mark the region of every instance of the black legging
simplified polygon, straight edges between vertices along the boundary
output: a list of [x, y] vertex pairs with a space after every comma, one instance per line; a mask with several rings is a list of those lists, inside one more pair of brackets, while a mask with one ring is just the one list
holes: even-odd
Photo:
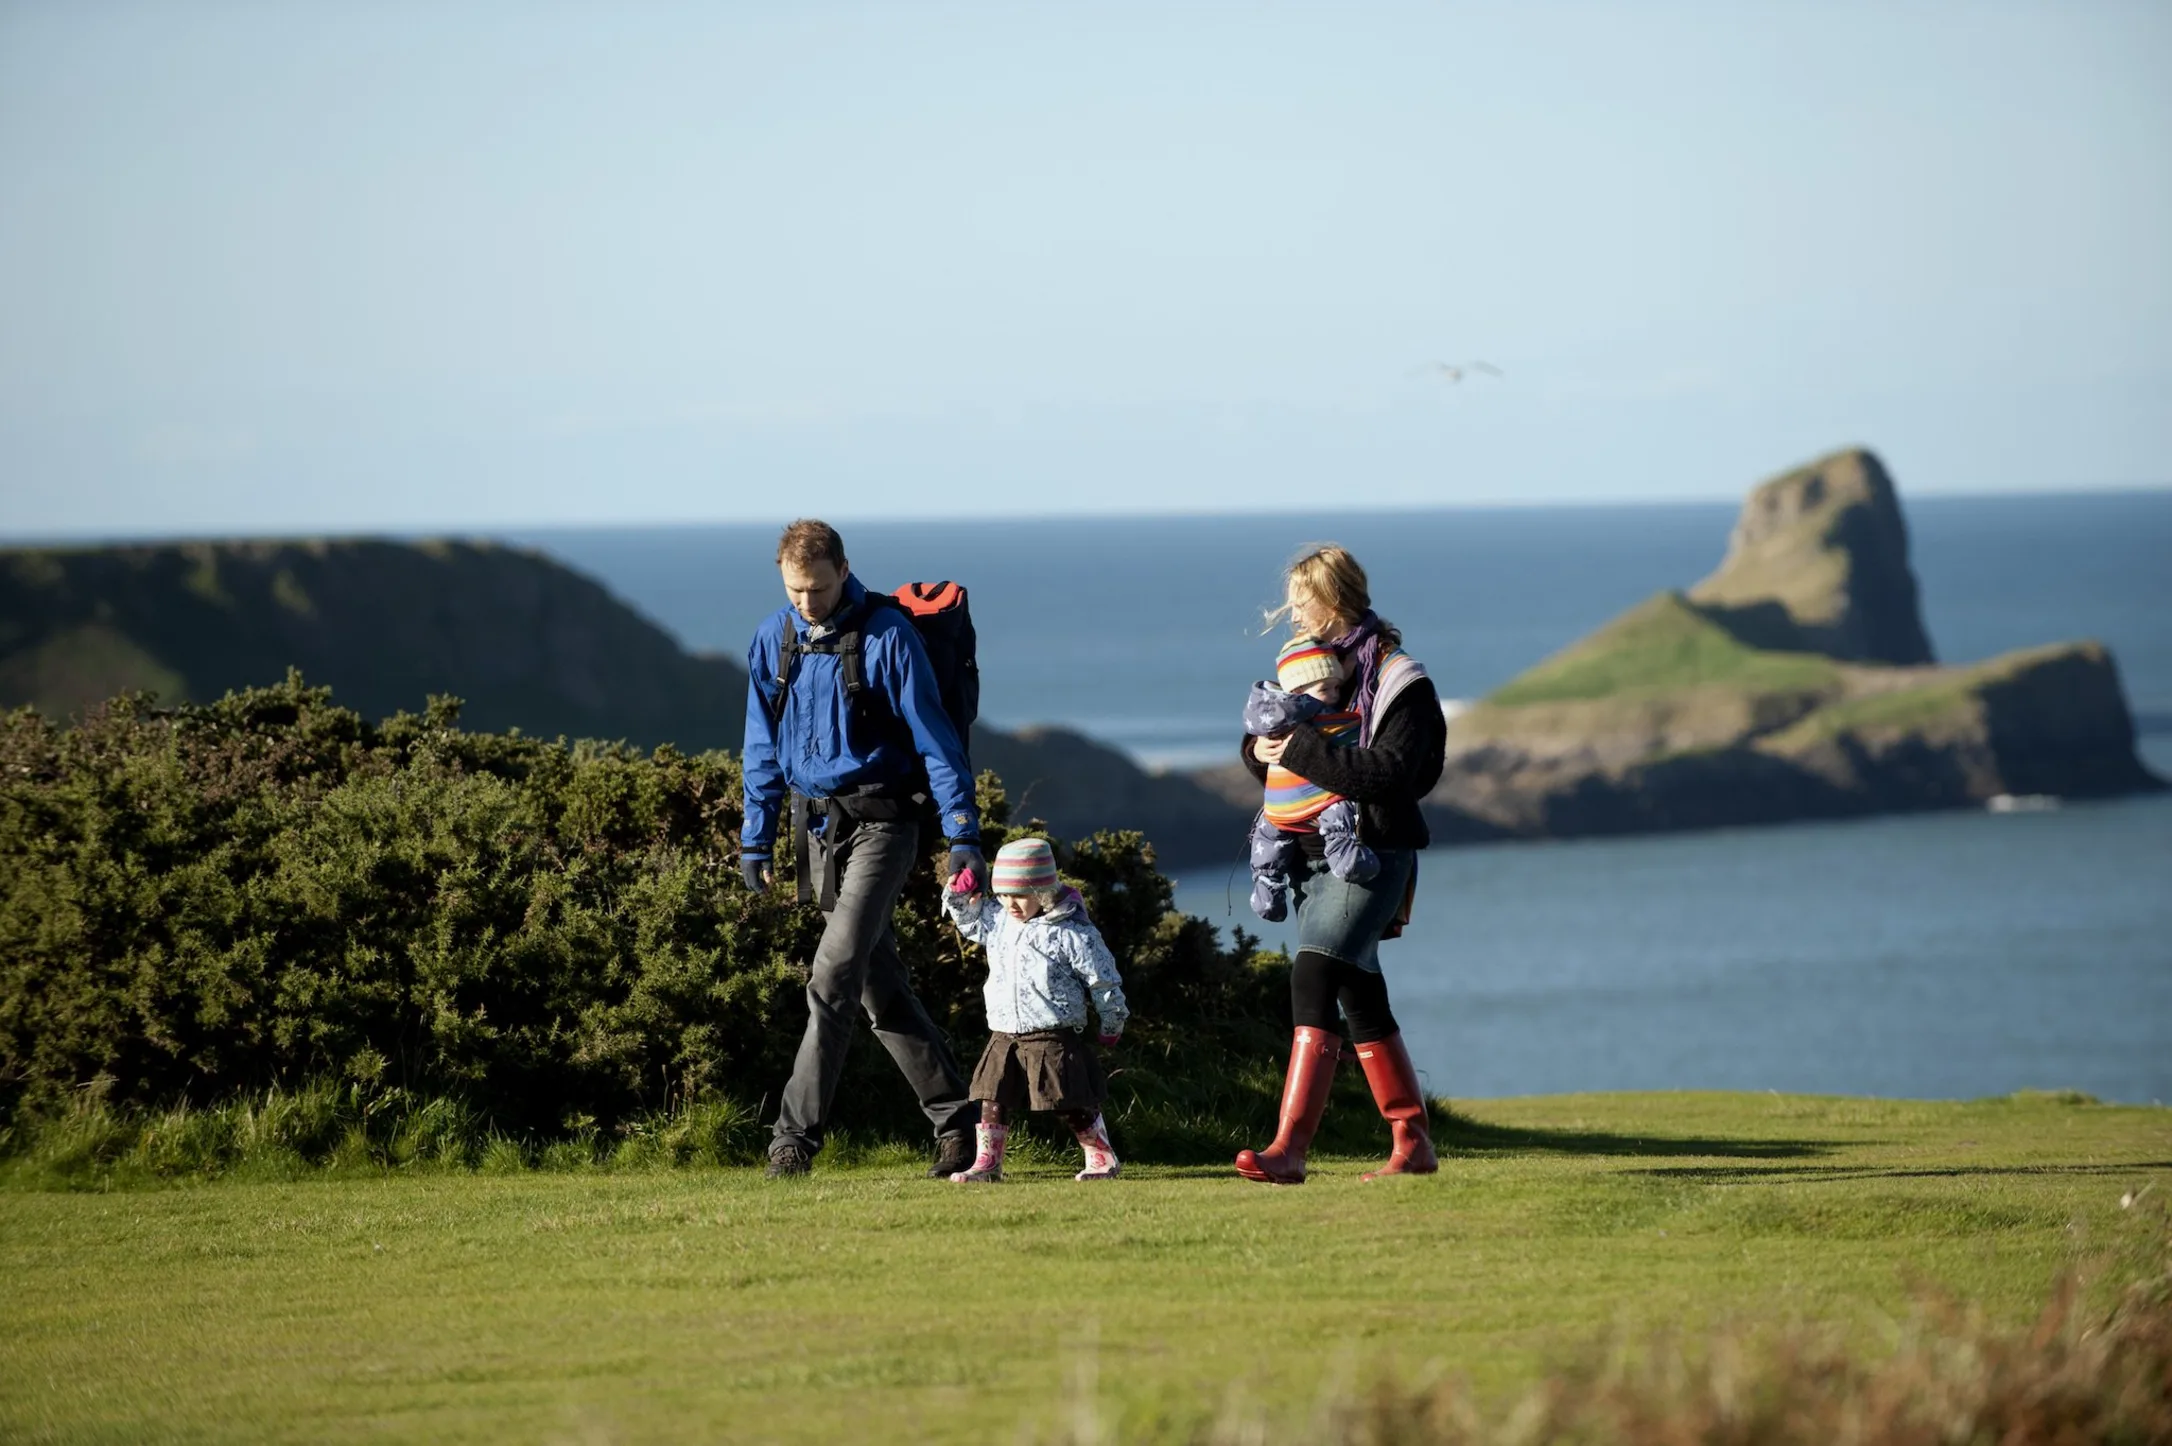
[[1356, 1043], [1374, 1042], [1396, 1033], [1398, 1028], [1390, 1007], [1384, 976], [1310, 949], [1298, 952], [1292, 964], [1291, 986], [1293, 1026], [1338, 1030], [1336, 1007], [1338, 999]]

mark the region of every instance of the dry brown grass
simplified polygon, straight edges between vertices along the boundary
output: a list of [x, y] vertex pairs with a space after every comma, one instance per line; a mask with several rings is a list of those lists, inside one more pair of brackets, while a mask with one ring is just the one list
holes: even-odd
[[2089, 1308], [2086, 1277], [2070, 1271], [2057, 1282], [2036, 1320], [2024, 1329], [1992, 1327], [1975, 1309], [1947, 1297], [1925, 1294], [1908, 1320], [1890, 1326], [1890, 1350], [1852, 1349], [1834, 1329], [1740, 1326], [1695, 1341], [1672, 1336], [1615, 1341], [1558, 1370], [1517, 1399], [1489, 1403], [1456, 1378], [1329, 1391], [1307, 1421], [1276, 1424], [1234, 1405], [1203, 1429], [1111, 1429], [1077, 1401], [1057, 1440], [1063, 1446], [1170, 1439], [1210, 1446], [1718, 1446], [2149, 1446], [2172, 1442], [2172, 1228], [2158, 1203], [2146, 1251], [2100, 1270], [2130, 1281], [2109, 1307]]

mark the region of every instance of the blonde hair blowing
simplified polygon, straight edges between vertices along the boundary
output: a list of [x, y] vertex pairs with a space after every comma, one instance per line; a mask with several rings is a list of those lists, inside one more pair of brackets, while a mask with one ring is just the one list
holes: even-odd
[[1325, 543], [1309, 547], [1285, 568], [1285, 597], [1281, 606], [1265, 614], [1268, 628], [1287, 618], [1295, 629], [1302, 630], [1296, 619], [1296, 606], [1301, 599], [1318, 603], [1331, 611], [1337, 627], [1323, 641], [1352, 627], [1371, 606], [1369, 583], [1365, 570], [1347, 550], [1337, 544]]

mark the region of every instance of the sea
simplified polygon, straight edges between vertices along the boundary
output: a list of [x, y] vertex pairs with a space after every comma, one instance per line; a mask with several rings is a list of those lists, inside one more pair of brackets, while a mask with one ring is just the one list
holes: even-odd
[[[1381, 951], [1398, 1020], [1431, 1091], [1457, 1099], [1610, 1090], [1739, 1090], [1952, 1100], [2066, 1089], [2121, 1103], [2172, 1103], [2172, 793], [2137, 798], [1631, 838], [1438, 848], [1423, 855], [1412, 928]], [[1180, 769], [1232, 759], [1246, 686], [1269, 672], [1278, 635], [1266, 626], [1284, 564], [1311, 541], [1340, 541], [1367, 566], [1378, 611], [1399, 626], [1447, 699], [1474, 699], [1658, 590], [1689, 585], [1718, 565], [1737, 510], [1729, 503], [1268, 515], [841, 522], [855, 573], [876, 586], [951, 577], [968, 585], [980, 640], [984, 719], [1000, 727], [1057, 723], [1120, 749], [1150, 769]], [[2172, 490], [1908, 499], [1905, 505], [1927, 627], [1941, 661], [1963, 662], [2030, 644], [2093, 637], [2113, 649], [2153, 769], [2172, 778]], [[525, 531], [500, 538], [541, 549], [595, 578], [694, 649], [741, 656], [755, 624], [782, 602], [772, 558], [782, 518], [769, 525]], [[1246, 909], [1241, 837], [1232, 839], [1229, 865], [1177, 876], [1179, 907], [1283, 947], [1291, 936]]]

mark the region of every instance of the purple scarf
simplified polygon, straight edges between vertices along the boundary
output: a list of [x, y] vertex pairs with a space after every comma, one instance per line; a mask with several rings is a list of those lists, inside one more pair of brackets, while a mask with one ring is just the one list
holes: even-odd
[[1356, 665], [1354, 677], [1355, 693], [1349, 704], [1358, 713], [1362, 735], [1370, 738], [1373, 724], [1371, 712], [1376, 694], [1382, 650], [1382, 622], [1377, 613], [1368, 608], [1351, 628], [1337, 638], [1325, 640], [1338, 656], [1354, 659]]

